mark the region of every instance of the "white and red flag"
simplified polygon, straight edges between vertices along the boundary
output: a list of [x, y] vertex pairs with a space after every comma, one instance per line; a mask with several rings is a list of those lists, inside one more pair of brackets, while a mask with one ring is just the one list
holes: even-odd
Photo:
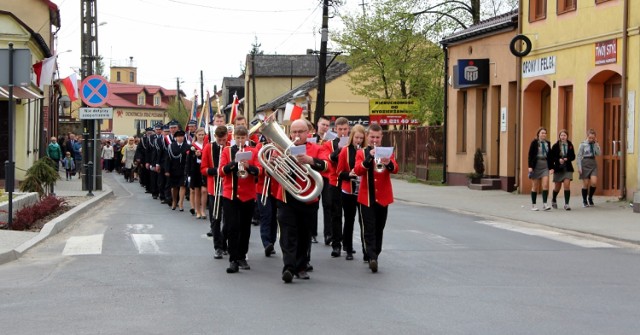
[[288, 120], [293, 121], [301, 118], [303, 110], [302, 107], [296, 105], [292, 103], [287, 103], [285, 109], [283, 120], [286, 121]]
[[66, 90], [69, 97], [72, 102], [78, 99], [78, 80], [77, 75], [78, 74], [74, 73], [69, 76], [65, 78], [61, 81]]
[[44, 85], [51, 85], [56, 66], [56, 60], [57, 56], [53, 56], [42, 60], [42, 61], [38, 62], [33, 65], [33, 70], [36, 75], [36, 84], [40, 89], [44, 89]]

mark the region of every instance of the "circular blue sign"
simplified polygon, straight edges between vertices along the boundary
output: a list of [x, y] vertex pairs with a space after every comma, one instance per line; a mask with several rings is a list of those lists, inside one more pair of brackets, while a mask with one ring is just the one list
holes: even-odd
[[98, 75], [93, 75], [86, 78], [82, 81], [80, 94], [82, 100], [87, 106], [94, 107], [99, 107], [105, 104], [109, 97], [109, 84], [107, 80], [103, 77]]

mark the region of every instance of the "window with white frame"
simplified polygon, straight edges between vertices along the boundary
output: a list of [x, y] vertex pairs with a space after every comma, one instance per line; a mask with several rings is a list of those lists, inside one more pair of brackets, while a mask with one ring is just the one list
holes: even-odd
[[145, 103], [145, 97], [144, 93], [142, 93], [138, 95], [138, 103], [136, 103], [140, 106], [144, 105]]

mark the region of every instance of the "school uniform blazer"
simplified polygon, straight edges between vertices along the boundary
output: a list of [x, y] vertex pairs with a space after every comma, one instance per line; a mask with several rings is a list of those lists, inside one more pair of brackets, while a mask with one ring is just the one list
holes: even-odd
[[361, 182], [358, 197], [358, 202], [363, 205], [370, 207], [375, 202], [382, 206], [387, 206], [394, 201], [390, 175], [398, 172], [399, 167], [393, 154], [391, 157], [390, 162], [382, 172], [375, 172], [375, 166], [374, 157], [369, 154], [371, 146], [357, 151], [356, 156], [356, 164], [354, 168], [354, 172], [361, 177]]
[[328, 167], [325, 173], [323, 173], [323, 177], [325, 177], [328, 179], [331, 186], [337, 187], [341, 186], [338, 180], [338, 175], [336, 171], [338, 162], [338, 158], [340, 151], [339, 145], [340, 138], [335, 138], [334, 140], [323, 142], [323, 147], [329, 156], [329, 162]]
[[[528, 167], [534, 169], [535, 169], [536, 165], [538, 151], [539, 141], [538, 139], [535, 139], [531, 142], [528, 154]], [[549, 159], [549, 153], [547, 153], [547, 165], [549, 170], [553, 169], [553, 164], [551, 159]], [[551, 148], [551, 144], [548, 140], [543, 141], [546, 143], [549, 148]]]
[[[314, 143], [306, 142], [306, 154], [314, 159], [313, 164], [310, 164], [311, 169], [321, 173], [326, 170], [329, 164], [328, 159], [328, 155], [323, 146]], [[294, 199], [287, 191], [285, 188], [278, 184], [279, 189], [278, 190], [276, 198], [281, 201], [286, 203], [289, 199]], [[307, 204], [318, 203], [319, 197], [307, 202]], [[306, 192], [302, 194], [305, 195], [310, 194], [313, 188], [312, 187]]]
[[342, 148], [339, 154], [338, 159], [338, 164], [336, 170], [341, 188], [345, 192], [349, 194], [353, 194], [353, 188], [354, 182], [358, 177], [351, 177], [349, 174], [351, 170], [355, 168], [356, 162], [356, 154], [358, 150], [352, 145], [347, 146]]
[[222, 195], [225, 198], [232, 200], [238, 200], [245, 202], [255, 200], [256, 196], [255, 191], [255, 177], [259, 175], [262, 171], [262, 167], [257, 162], [255, 148], [244, 146], [244, 152], [252, 152], [252, 158], [248, 162], [249, 166], [246, 170], [249, 175], [247, 178], [238, 178], [237, 174], [238, 170], [238, 163], [234, 161], [238, 150], [237, 144], [233, 146], [224, 148], [221, 158], [220, 164], [218, 171], [218, 176], [224, 176]]
[[218, 176], [218, 169], [220, 161], [220, 153], [222, 149], [218, 144], [214, 142], [215, 143], [206, 143], [202, 152], [201, 160], [200, 169], [201, 174], [207, 178], [207, 191], [209, 195], [215, 195], [216, 193], [215, 183], [217, 178], [223, 178]]
[[[575, 151], [572, 143], [567, 140], [567, 152], [566, 157], [562, 157], [561, 141], [559, 141], [554, 144], [549, 154], [552, 162], [553, 167], [554, 171], [558, 171], [562, 170], [568, 172], [575, 172], [572, 163], [576, 157]], [[566, 158], [567, 160], [562, 164], [558, 163], [560, 158]]]

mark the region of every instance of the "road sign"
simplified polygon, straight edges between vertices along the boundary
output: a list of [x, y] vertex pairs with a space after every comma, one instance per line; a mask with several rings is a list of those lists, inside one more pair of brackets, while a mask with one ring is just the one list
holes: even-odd
[[80, 93], [82, 101], [88, 106], [93, 107], [99, 107], [105, 104], [108, 99], [110, 94], [109, 85], [108, 81], [103, 77], [99, 75], [91, 75], [83, 80], [81, 84]]
[[81, 120], [96, 119], [113, 119], [113, 108], [79, 108], [79, 117]]

